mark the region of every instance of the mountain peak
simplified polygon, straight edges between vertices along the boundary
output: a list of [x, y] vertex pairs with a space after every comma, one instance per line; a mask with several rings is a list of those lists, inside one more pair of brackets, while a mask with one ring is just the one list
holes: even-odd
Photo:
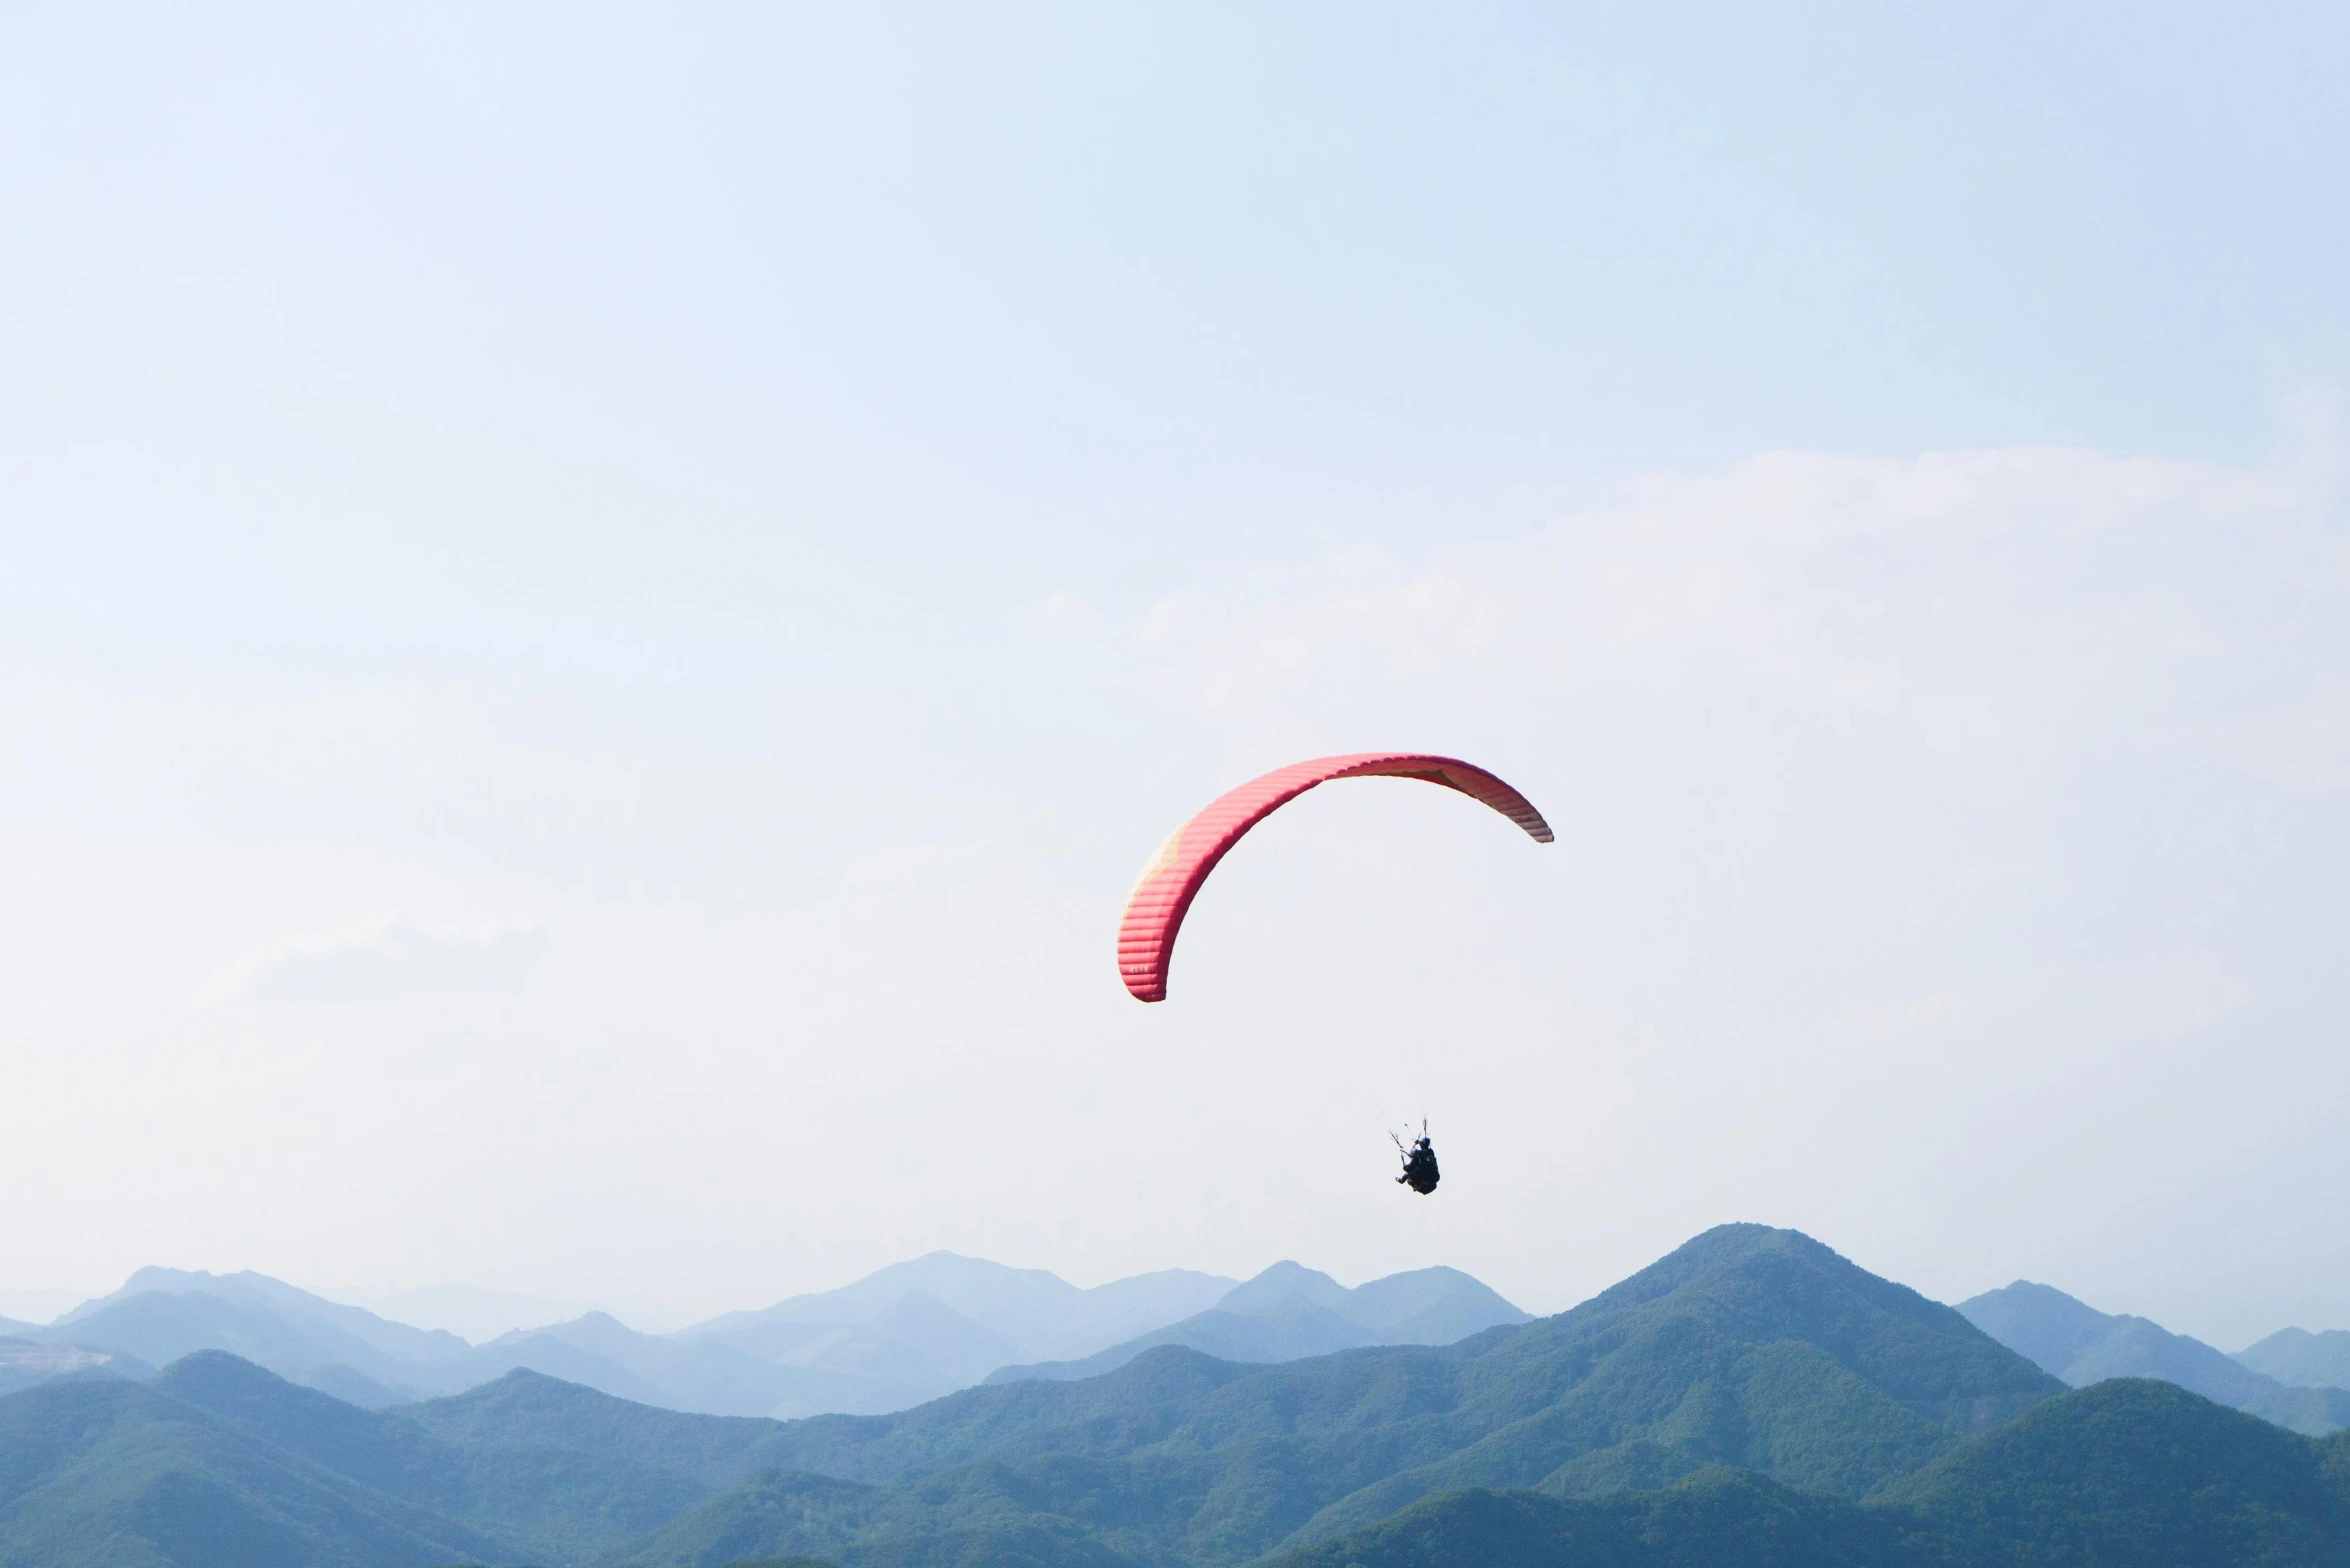
[[1287, 1305], [1300, 1303], [1335, 1310], [1342, 1309], [1350, 1293], [1329, 1275], [1289, 1260], [1275, 1263], [1229, 1291], [1217, 1302], [1217, 1310], [1245, 1314], [1260, 1314]]
[[224, 1277], [208, 1271], [192, 1271], [154, 1265], [147, 1265], [134, 1270], [122, 1288], [126, 1293], [150, 1289], [172, 1289], [184, 1282], [209, 1282]]
[[2350, 1331], [2336, 1329], [2313, 1333], [2296, 1327], [2280, 1330], [2233, 1356], [2237, 1362], [2288, 1385], [2350, 1390]]
[[1958, 1310], [1988, 1334], [2059, 1377], [2113, 1327], [2115, 1320], [2052, 1286], [2019, 1279], [2004, 1287], [1978, 1295], [1958, 1304]]
[[153, 1388], [216, 1412], [266, 1401], [300, 1398], [339, 1404], [326, 1394], [300, 1388], [268, 1370], [226, 1350], [209, 1349], [193, 1352], [172, 1363], [152, 1379]]
[[1706, 1322], [1714, 1330], [1748, 1343], [1808, 1342], [1911, 1408], [1939, 1420], [1960, 1420], [1957, 1404], [2041, 1399], [2061, 1386], [1952, 1308], [1866, 1270], [1802, 1232], [1754, 1224], [1712, 1227], [1643, 1270], [1554, 1320], [1557, 1334], [1579, 1332], [1582, 1324], [1628, 1311], [1667, 1311]]
[[2143, 1317], [2105, 1314], [2052, 1287], [2018, 1279], [2009, 1286], [1968, 1299], [1956, 1309], [1985, 1332], [2078, 1389], [2110, 1379], [2151, 1378], [2172, 1383], [2215, 1401], [2306, 1432], [2328, 1431], [2340, 1426], [2350, 1395], [2328, 1396], [2321, 1387], [2305, 1394], [2270, 1373], [2259, 1357], [2231, 1357], [2191, 1337], [2174, 1334]]
[[[1713, 1226], [1583, 1305], [1618, 1307], [1657, 1301], [1710, 1283], [1717, 1288], [1734, 1279], [1768, 1276], [1790, 1286], [1800, 1277], [1861, 1292], [1887, 1305], [1945, 1314], [1952, 1310], [1868, 1272], [1803, 1232], [1751, 1223], [1735, 1223]], [[1783, 1304], [1792, 1305], [1803, 1299], [1801, 1292], [1789, 1296], [1782, 1290]]]

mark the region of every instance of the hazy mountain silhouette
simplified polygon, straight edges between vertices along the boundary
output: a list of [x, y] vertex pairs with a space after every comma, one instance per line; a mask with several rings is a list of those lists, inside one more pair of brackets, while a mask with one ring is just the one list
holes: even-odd
[[318, 1326], [314, 1331], [342, 1335], [395, 1364], [426, 1363], [460, 1357], [470, 1348], [463, 1339], [442, 1331], [420, 1329], [385, 1319], [365, 1309], [331, 1301], [251, 1270], [224, 1275], [147, 1266], [135, 1272], [119, 1292], [77, 1306], [59, 1318], [51, 1329], [61, 1330], [104, 1318], [109, 1312], [149, 1295], [202, 1296], [235, 1303], [265, 1305], [284, 1317]]
[[1032, 1380], [980, 1387], [895, 1416], [794, 1422], [777, 1452], [787, 1473], [747, 1480], [665, 1528], [624, 1560], [633, 1564], [725, 1562], [713, 1551], [834, 1554], [846, 1532], [901, 1530], [910, 1517], [895, 1496], [813, 1488], [808, 1475], [887, 1488], [917, 1484], [934, 1503], [925, 1530], [971, 1529], [1012, 1509], [1090, 1524], [1101, 1548], [1138, 1559], [1235, 1564], [1295, 1540], [1333, 1536], [1369, 1524], [1431, 1493], [1467, 1486], [1547, 1486], [1569, 1494], [1664, 1483], [1714, 1463], [1739, 1463], [1789, 1484], [1853, 1497], [2063, 1388], [1947, 1308], [1869, 1274], [1805, 1237], [1756, 1225], [1718, 1228], [1568, 1314], [1491, 1330], [1449, 1347], [1372, 1347], [1288, 1364], [1242, 1368], [1172, 1345], [1148, 1351], [1107, 1376], [1079, 1382]]
[[1228, 1361], [1251, 1363], [1281, 1362], [1376, 1344], [1448, 1344], [1493, 1326], [1527, 1322], [1531, 1317], [1470, 1276], [1444, 1267], [1386, 1276], [1350, 1290], [1326, 1275], [1285, 1260], [1223, 1294], [1212, 1308], [1078, 1360], [1002, 1367], [986, 1379], [993, 1384], [1035, 1378], [1067, 1380], [1101, 1375], [1160, 1345], [1182, 1345]]
[[969, 1382], [1012, 1359], [1083, 1355], [1202, 1310], [1234, 1287], [1235, 1280], [1186, 1270], [1166, 1270], [1081, 1289], [1044, 1270], [1014, 1268], [941, 1250], [882, 1269], [841, 1289], [791, 1298], [763, 1310], [728, 1314], [681, 1331], [678, 1337], [738, 1344], [762, 1353], [801, 1343], [799, 1329], [877, 1326], [902, 1302], [922, 1297], [987, 1330], [986, 1350], [961, 1359], [966, 1368], [995, 1355], [970, 1375]]
[[[476, 1351], [464, 1365], [461, 1387], [473, 1387], [521, 1367], [642, 1403], [707, 1414], [794, 1416], [830, 1411], [867, 1413], [904, 1408], [968, 1383], [938, 1371], [917, 1345], [882, 1334], [862, 1340], [863, 1360], [839, 1354], [817, 1365], [754, 1356], [725, 1342], [640, 1334], [607, 1315], [593, 1312], [573, 1322], [506, 1336]], [[842, 1351], [837, 1341], [823, 1348]]]
[[43, 1343], [118, 1352], [159, 1367], [201, 1350], [224, 1350], [352, 1402], [377, 1407], [414, 1399], [471, 1352], [457, 1336], [398, 1325], [257, 1274], [215, 1275], [146, 1267], [135, 1274], [122, 1290], [82, 1305], [29, 1336]]
[[2314, 1436], [2350, 1427], [2350, 1391], [2290, 1386], [2191, 1337], [2174, 1334], [2143, 1317], [2106, 1315], [2051, 1287], [2021, 1280], [1960, 1303], [1957, 1310], [1988, 1334], [2076, 1388], [2113, 1378], [2151, 1378], [2173, 1383], [2218, 1402]]
[[516, 1331], [524, 1331], [575, 1319], [591, 1309], [584, 1303], [565, 1303], [523, 1293], [488, 1289], [459, 1282], [447, 1282], [401, 1290], [367, 1302], [368, 1310], [392, 1321], [453, 1332], [473, 1344], [482, 1344]]
[[[1043, 1352], [1083, 1351], [1194, 1312], [1232, 1287], [1230, 1279], [1176, 1269], [1083, 1290], [1052, 1275], [939, 1252], [887, 1268], [837, 1291], [791, 1299], [763, 1311], [732, 1314], [671, 1335], [643, 1334], [602, 1313], [508, 1334], [477, 1347], [448, 1332], [414, 1328], [255, 1273], [223, 1274], [142, 1268], [123, 1287], [23, 1336], [41, 1345], [86, 1347], [152, 1368], [202, 1350], [222, 1350], [368, 1409], [463, 1391], [523, 1367], [633, 1401], [704, 1413], [789, 1416], [827, 1412], [870, 1413], [906, 1408], [974, 1383], [1008, 1362]], [[53, 1376], [28, 1359], [12, 1370], [0, 1356], [0, 1391]]]
[[997, 1367], [1041, 1348], [1092, 1348], [1105, 1338], [1167, 1321], [1225, 1293], [1233, 1282], [1217, 1276], [1172, 1269], [1082, 1290], [1045, 1271], [1017, 1269], [944, 1251], [883, 1269], [840, 1290], [792, 1298], [763, 1310], [728, 1314], [665, 1336], [640, 1335], [599, 1314], [494, 1342], [475, 1360], [478, 1371], [522, 1365], [627, 1398], [709, 1413], [795, 1416], [825, 1412], [874, 1413], [904, 1409], [981, 1380]]
[[154, 1368], [141, 1360], [123, 1354], [67, 1344], [50, 1344], [14, 1336], [0, 1338], [0, 1395], [63, 1377], [95, 1377], [141, 1381], [154, 1375]]
[[[1096, 1379], [983, 1385], [897, 1414], [779, 1421], [659, 1410], [521, 1369], [455, 1397], [369, 1412], [215, 1351], [185, 1358], [145, 1385], [75, 1374], [0, 1399], [0, 1564], [107, 1568], [207, 1568], [265, 1564], [406, 1568], [458, 1561], [690, 1568], [799, 1556], [861, 1568], [1220, 1568], [1287, 1551], [1297, 1568], [1528, 1564], [2017, 1568], [2085, 1563], [2342, 1563], [2350, 1433], [2317, 1443], [2160, 1384], [2120, 1380], [2075, 1393], [1960, 1317], [1792, 1232], [1733, 1225], [1706, 1234], [1568, 1314], [1486, 1330], [1454, 1345], [1369, 1347], [1278, 1365], [1241, 1366], [1168, 1344]], [[583, 1322], [574, 1351], [616, 1367], [638, 1348], [623, 1325]], [[1241, 1303], [1293, 1299], [1323, 1310], [1335, 1286], [1284, 1270]], [[1445, 1293], [1424, 1281], [1371, 1294], [1390, 1323], [1408, 1322]]]
[[2290, 1386], [2321, 1387], [2350, 1390], [2350, 1331], [2332, 1330], [2314, 1333], [2297, 1328], [2283, 1329], [2233, 1356], [2240, 1364]]

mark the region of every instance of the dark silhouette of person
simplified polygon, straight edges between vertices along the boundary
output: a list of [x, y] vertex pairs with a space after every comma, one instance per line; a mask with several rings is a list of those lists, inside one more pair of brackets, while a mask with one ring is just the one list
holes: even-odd
[[1403, 1172], [1396, 1180], [1419, 1194], [1427, 1195], [1433, 1192], [1439, 1183], [1440, 1173], [1430, 1138], [1423, 1133], [1406, 1156]]

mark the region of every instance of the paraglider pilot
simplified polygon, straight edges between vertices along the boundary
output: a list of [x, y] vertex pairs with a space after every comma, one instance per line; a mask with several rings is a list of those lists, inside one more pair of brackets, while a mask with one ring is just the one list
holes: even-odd
[[1407, 1185], [1415, 1192], [1422, 1195], [1432, 1194], [1440, 1180], [1438, 1165], [1430, 1140], [1424, 1128], [1422, 1134], [1406, 1155], [1403, 1172], [1397, 1179], [1398, 1183]]

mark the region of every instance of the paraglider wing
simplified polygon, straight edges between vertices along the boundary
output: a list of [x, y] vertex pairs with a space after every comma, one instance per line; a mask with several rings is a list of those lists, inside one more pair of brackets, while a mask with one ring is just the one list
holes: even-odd
[[1553, 833], [1537, 809], [1510, 785], [1487, 771], [1453, 758], [1415, 753], [1363, 753], [1317, 759], [1274, 770], [1221, 795], [1177, 829], [1141, 874], [1125, 909], [1117, 945], [1120, 974], [1131, 994], [1145, 1003], [1164, 1000], [1173, 946], [1188, 908], [1217, 862], [1257, 823], [1303, 792], [1335, 779], [1377, 776], [1415, 778], [1457, 789], [1508, 817], [1538, 842], [1552, 842]]

